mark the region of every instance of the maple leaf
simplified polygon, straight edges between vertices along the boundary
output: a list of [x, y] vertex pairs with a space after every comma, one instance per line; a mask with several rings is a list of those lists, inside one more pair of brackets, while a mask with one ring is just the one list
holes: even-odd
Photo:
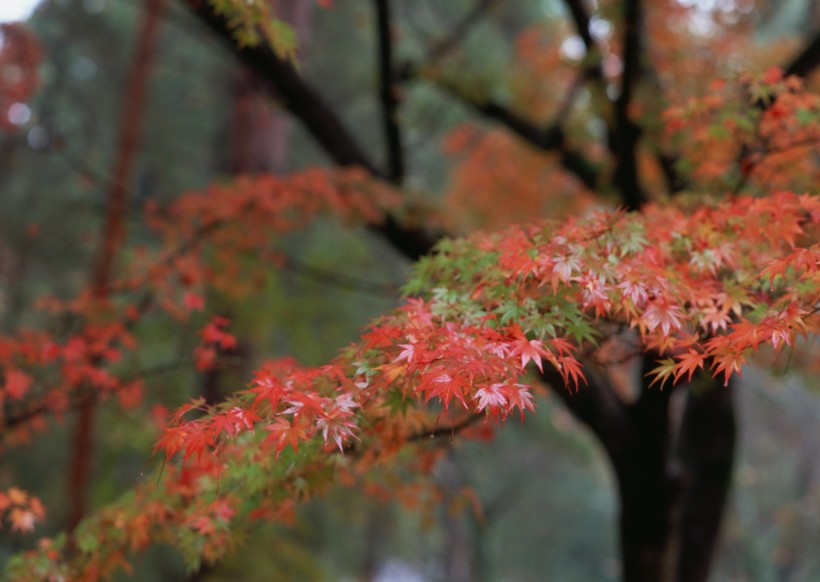
[[646, 309], [639, 321], [642, 328], [646, 331], [651, 332], [660, 327], [665, 335], [669, 335], [672, 330], [680, 330], [683, 320], [684, 313], [680, 307], [664, 301], [653, 301]]
[[673, 377], [677, 364], [673, 358], [666, 358], [657, 362], [661, 365], [646, 374], [648, 376], [655, 376], [655, 379], [650, 383], [650, 387], [654, 385], [656, 382], [660, 382], [660, 389], [662, 390], [666, 382]]
[[743, 351], [737, 352], [729, 352], [718, 355], [714, 357], [715, 367], [713, 375], [716, 378], [720, 373], [724, 373], [724, 386], [728, 386], [729, 380], [733, 372], [737, 372], [739, 376], [742, 376], [742, 366], [747, 362]]
[[406, 344], [399, 344], [399, 347], [403, 348], [399, 354], [394, 360], [394, 362], [398, 362], [404, 360], [408, 361], [408, 364], [412, 363], [415, 355], [416, 347], [415, 343], [408, 343]]
[[223, 413], [211, 417], [210, 426], [211, 430], [217, 435], [223, 433], [230, 437], [236, 437], [241, 430], [253, 431], [255, 421], [259, 418], [253, 413], [235, 406]]
[[155, 454], [160, 450], [165, 450], [165, 460], [168, 461], [182, 449], [186, 441], [187, 432], [184, 427], [174, 426], [166, 428], [163, 432], [162, 435], [155, 445], [153, 453]]
[[465, 408], [469, 408], [466, 402], [464, 392], [467, 387], [463, 378], [458, 375], [453, 376], [447, 372], [442, 372], [438, 371], [427, 375], [427, 378], [420, 383], [419, 389], [426, 392], [426, 401], [438, 396], [446, 410], [453, 398], [458, 399]]
[[211, 428], [205, 421], [191, 421], [185, 425], [184, 440], [184, 451], [183, 460], [187, 460], [196, 455], [198, 463], [202, 461], [202, 457], [206, 451], [211, 450], [216, 446], [216, 435]]
[[553, 258], [552, 276], [550, 281], [553, 291], [556, 292], [561, 284], [569, 284], [574, 273], [580, 269], [580, 262], [578, 258], [569, 254], [568, 256], [557, 256]]
[[675, 371], [674, 382], [677, 382], [681, 376], [688, 373], [688, 379], [690, 382], [694, 373], [698, 368], [703, 369], [706, 355], [690, 348], [687, 353], [674, 356], [680, 360], [676, 365], [677, 370]]
[[295, 421], [292, 423], [283, 418], [278, 418], [273, 422], [264, 427], [269, 433], [267, 437], [263, 440], [263, 444], [274, 443], [275, 447], [275, 457], [278, 458], [281, 452], [288, 444], [293, 448], [294, 452], [298, 452], [299, 442], [308, 440], [307, 432], [300, 422]]
[[486, 409], [495, 410], [507, 403], [507, 399], [504, 395], [501, 389], [504, 385], [500, 383], [496, 383], [486, 387], [479, 388], [474, 395], [474, 398], [478, 401], [477, 412], [480, 412]]
[[582, 367], [579, 361], [571, 356], [565, 356], [558, 359], [559, 365], [558, 369], [562, 376], [568, 389], [570, 388], [570, 384], [574, 385], [577, 392], [581, 382], [585, 384], [587, 383], [586, 379], [582, 371]]
[[507, 412], [510, 413], [516, 407], [519, 409], [521, 420], [524, 421], [524, 412], [527, 410], [534, 411], [535, 407], [530, 387], [522, 384], [515, 384], [508, 387], [507, 394], [508, 405]]
[[266, 369], [261, 371], [257, 371], [253, 380], [252, 387], [245, 392], [251, 394], [255, 394], [254, 406], [259, 406], [261, 403], [266, 402], [271, 411], [276, 411], [283, 396], [289, 389], [275, 376]]
[[543, 369], [542, 358], [549, 358], [549, 354], [545, 348], [542, 341], [535, 339], [529, 340], [523, 332], [520, 327], [516, 326], [510, 329], [513, 340], [510, 344], [510, 353], [513, 357], [520, 358], [520, 364], [522, 371], [530, 361], [533, 361], [543, 374]]

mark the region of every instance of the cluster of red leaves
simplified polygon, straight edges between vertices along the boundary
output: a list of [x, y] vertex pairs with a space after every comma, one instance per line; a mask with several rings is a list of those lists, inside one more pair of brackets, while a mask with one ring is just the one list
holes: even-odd
[[284, 234], [304, 229], [319, 216], [330, 216], [348, 225], [380, 224], [388, 210], [396, 208], [402, 200], [397, 192], [358, 169], [313, 168], [284, 177], [269, 174], [240, 178], [228, 184], [212, 186], [203, 191], [188, 193], [178, 198], [170, 208], [151, 207], [149, 222], [161, 235], [167, 255], [156, 257], [144, 250], [132, 267], [132, 275], [125, 287], [131, 289], [151, 288], [163, 309], [183, 319], [191, 312], [203, 307], [197, 289], [214, 288], [230, 296], [241, 296], [264, 283], [266, 271], [283, 261], [275, 243]]
[[215, 316], [207, 323], [200, 333], [203, 342], [194, 350], [196, 368], [200, 371], [206, 371], [214, 368], [218, 354], [222, 352], [227, 352], [235, 350], [237, 345], [236, 338], [226, 331], [229, 322], [226, 318], [219, 316]]
[[[123, 352], [133, 352], [138, 344], [131, 330], [151, 308], [158, 308], [183, 322], [205, 307], [200, 291], [210, 286], [236, 293], [241, 291], [240, 281], [254, 281], [253, 273], [238, 272], [243, 263], [236, 257], [249, 253], [259, 260], [251, 266], [261, 272], [280, 262], [273, 243], [284, 233], [303, 228], [318, 215], [333, 215], [348, 223], [379, 223], [388, 207], [397, 205], [398, 195], [383, 184], [369, 179], [360, 170], [333, 170], [313, 169], [284, 178], [267, 175], [240, 179], [234, 183], [184, 195], [168, 210], [155, 209], [152, 222], [164, 239], [166, 252], [158, 257], [142, 251], [124, 280], [112, 282], [113, 300], [101, 301], [88, 289], [69, 300], [41, 299], [39, 307], [72, 322], [71, 333], [21, 331], [12, 337], [0, 337], [0, 403], [9, 402], [3, 409], [8, 425], [22, 431], [43, 424], [42, 413], [63, 413], [76, 399], [116, 393], [124, 404], [133, 405], [140, 401], [141, 383], [120, 378], [110, 368], [122, 360]], [[236, 343], [224, 330], [228, 322], [215, 318], [203, 329], [201, 345], [194, 352], [197, 367], [202, 371], [212, 366], [219, 351], [231, 351]], [[136, 300], [129, 299], [127, 292], [140, 292]]]
[[719, 186], [732, 188], [740, 180], [753, 184], [763, 184], [767, 190], [787, 188], [810, 188], [817, 184], [820, 174], [814, 155], [820, 140], [820, 95], [805, 89], [802, 79], [795, 77], [784, 78], [780, 69], [773, 68], [758, 76], [743, 76], [731, 83], [716, 81], [712, 83], [707, 94], [689, 100], [684, 104], [669, 108], [665, 113], [665, 129], [687, 161], [687, 167], [681, 169], [702, 186]]
[[[164, 451], [167, 460], [180, 451], [184, 451], [184, 460], [193, 457], [200, 461], [205, 453], [217, 453], [225, 442], [245, 432], [253, 432], [258, 428], [267, 432], [259, 445], [262, 449], [273, 452], [276, 458], [288, 444], [297, 452], [300, 444], [320, 433], [327, 448], [337, 447], [340, 451], [344, 451], [344, 443], [352, 437], [356, 425], [352, 422], [357, 404], [351, 391], [356, 389], [338, 366], [330, 365], [314, 369], [304, 369], [291, 360], [283, 360], [269, 365], [257, 373], [250, 388], [238, 394], [238, 400], [216, 407], [206, 407], [203, 400], [199, 399], [183, 406], [171, 417], [169, 425], [155, 449]], [[186, 415], [196, 410], [201, 417], [191, 420], [184, 419]]]
[[[42, 299], [38, 306], [68, 325], [49, 331], [19, 330], [14, 336], [0, 336], [0, 422], [4, 426], [3, 445], [12, 445], [27, 439], [32, 429], [44, 428], [49, 415], [60, 417], [67, 411], [89, 399], [101, 400], [116, 394], [122, 406], [135, 407], [142, 399], [144, 381], [132, 372], [138, 345], [134, 329], [147, 314], [165, 313], [180, 321], [189, 321], [195, 312], [205, 310], [203, 291], [209, 286], [225, 285], [235, 289], [237, 280], [244, 279], [226, 265], [237, 265], [236, 255], [264, 249], [255, 258], [268, 259], [266, 268], [279, 263], [272, 244], [284, 232], [304, 228], [311, 219], [324, 214], [337, 216], [348, 223], [377, 223], [399, 199], [393, 191], [356, 170], [313, 170], [287, 177], [257, 176], [182, 197], [168, 210], [156, 211], [153, 222], [165, 240], [164, 253], [154, 257], [143, 251], [122, 279], [111, 282], [112, 297], [102, 300], [86, 289], [70, 300]], [[227, 330], [228, 321], [217, 316], [206, 323], [201, 331], [201, 344], [193, 349], [194, 362], [201, 371], [213, 366], [219, 353], [233, 350], [237, 342]], [[340, 443], [348, 434], [344, 421], [350, 407], [342, 397], [332, 405], [326, 402], [317, 428], [331, 441]], [[285, 430], [283, 420], [278, 418], [269, 428], [271, 446], [281, 449], [285, 443], [297, 443], [296, 435], [302, 430], [307, 412], [316, 412], [317, 403], [305, 398], [305, 414], [294, 414], [293, 428]], [[213, 426], [227, 429], [231, 415], [213, 420]], [[190, 440], [196, 440], [196, 431], [189, 432]]]
[[[781, 192], [764, 199], [743, 198], [690, 212], [670, 207], [651, 207], [641, 214], [603, 213], [567, 223], [556, 230], [540, 225], [466, 239], [431, 261], [429, 265], [461, 265], [452, 277], [437, 272], [437, 284], [462, 293], [455, 302], [445, 292], [434, 291], [430, 299], [413, 299], [374, 326], [359, 343], [326, 367], [305, 370], [291, 365], [258, 373], [251, 389], [212, 409], [195, 402], [178, 411], [159, 446], [168, 458], [183, 450], [185, 459], [220, 449], [221, 443], [260, 427], [270, 433], [263, 443], [273, 447], [277, 453], [320, 435], [325, 448], [348, 446], [352, 437], [393, 397], [413, 403], [439, 402], [446, 412], [453, 406], [499, 418], [533, 408], [530, 388], [519, 382], [528, 364], [552, 366], [570, 387], [583, 382], [579, 344], [570, 337], [570, 307], [590, 322], [614, 322], [637, 331], [645, 350], [673, 356], [655, 372], [659, 380], [690, 378], [695, 370], [707, 366], [727, 380], [764, 343], [778, 349], [817, 326], [811, 318], [818, 300], [818, 245], [799, 249], [801, 238], [815, 235], [820, 215], [820, 199]], [[500, 324], [506, 304], [534, 304], [549, 296], [560, 309], [536, 310], [538, 317]], [[492, 257], [495, 269], [470, 268], [476, 253]], [[186, 422], [184, 415], [195, 409], [206, 415]]]
[[[452, 158], [453, 164], [445, 199], [447, 224], [451, 230], [468, 232], [479, 226], [489, 229], [502, 228], [510, 224], [525, 222], [533, 216], [550, 216], [557, 218], [583, 212], [595, 204], [594, 197], [575, 179], [560, 169], [558, 156], [546, 156], [501, 130], [483, 130], [477, 127], [462, 125], [451, 132], [445, 142], [445, 150]], [[515, 190], [516, 204], [498, 205], [498, 192]]]
[[[670, 355], [655, 373], [660, 380], [682, 380], [704, 366], [727, 378], [763, 343], [779, 349], [799, 335], [816, 331], [818, 245], [803, 245], [816, 239], [820, 200], [783, 192], [763, 200], [746, 197], [689, 212], [673, 207], [650, 207], [643, 214], [601, 213], [560, 225], [540, 224], [448, 243], [418, 269], [431, 296], [407, 300], [405, 305], [374, 324], [361, 340], [325, 367], [303, 368], [290, 361], [271, 363], [258, 372], [249, 388], [215, 407], [198, 400], [181, 407], [172, 417], [156, 449], [169, 461], [178, 453], [186, 463], [180, 471], [170, 470], [160, 488], [138, 488], [139, 499], [110, 507], [83, 525], [84, 536], [105, 541], [106, 549], [89, 549], [73, 567], [93, 578], [122, 565], [126, 553], [164, 536], [196, 535], [198, 556], [213, 560], [230, 543], [228, 531], [242, 518], [283, 519], [295, 500], [314, 491], [305, 487], [304, 471], [317, 476], [338, 468], [329, 452], [334, 449], [372, 463], [431, 430], [422, 411], [425, 403], [438, 402], [444, 418], [456, 421], [479, 413], [499, 420], [533, 408], [531, 389], [521, 379], [530, 363], [557, 371], [570, 388], [583, 383], [582, 358], [588, 347], [570, 329], [579, 322], [602, 328], [608, 322], [636, 330], [646, 349]], [[209, 322], [201, 333], [205, 346], [229, 348], [233, 340], [222, 319]], [[290, 450], [301, 459], [273, 481], [240, 477], [248, 467], [277, 474], [278, 458]], [[63, 568], [47, 547], [25, 564], [29, 567]], [[244, 503], [252, 483], [269, 493], [277, 482], [277, 498], [252, 504]], [[530, 311], [506, 318], [510, 306], [527, 306]], [[119, 527], [116, 540], [106, 532]], [[212, 492], [220, 487], [217, 508]]]
[[0, 337], [0, 369], [2, 373], [0, 385], [1, 422], [5, 425], [4, 443], [8, 444], [26, 437], [29, 429], [41, 427], [44, 423], [42, 416], [46, 413], [60, 415], [68, 409], [73, 398], [81, 398], [93, 392], [101, 397], [126, 390], [132, 403], [138, 401], [139, 383], [117, 377], [109, 368], [121, 361], [123, 349], [130, 350], [136, 348], [136, 341], [121, 322], [105, 323], [87, 322], [72, 333], [64, 334], [22, 330], [13, 336]]
[[[540, 229], [517, 229], [499, 237], [480, 238], [475, 244], [485, 252], [499, 252], [500, 274], [516, 291], [516, 301], [535, 300], [549, 288], [567, 298], [594, 319], [618, 322], [638, 331], [644, 350], [672, 354], [676, 359], [657, 372], [662, 381], [671, 374], [677, 380], [707, 363], [716, 375], [722, 373], [726, 381], [761, 344], [769, 343], [777, 350], [796, 336], [815, 330], [808, 317], [814, 314], [819, 297], [817, 268], [820, 246], [815, 243], [820, 212], [820, 199], [780, 192], [763, 199], [743, 198], [687, 213], [673, 207], [650, 206], [640, 215], [598, 215], [579, 221], [570, 221], [542, 241]], [[784, 278], [783, 285], [769, 288], [777, 275]], [[550, 323], [560, 329], [560, 317]], [[806, 240], [812, 246], [799, 248]], [[478, 282], [488, 290], [490, 283]], [[496, 308], [489, 303], [488, 314]]]

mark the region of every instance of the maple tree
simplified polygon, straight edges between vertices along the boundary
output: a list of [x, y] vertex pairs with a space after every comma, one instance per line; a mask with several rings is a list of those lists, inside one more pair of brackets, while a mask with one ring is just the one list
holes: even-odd
[[[77, 410], [86, 415], [76, 431], [75, 493], [69, 531], [10, 561], [10, 579], [101, 579], [129, 566], [129, 556], [159, 541], [175, 545], [193, 570], [226, 556], [254, 521], [292, 521], [299, 502], [322, 493], [333, 482], [356, 483], [375, 470], [388, 471], [402, 451], [412, 450], [411, 468], [420, 475], [430, 472], [443, 452], [428, 437], [486, 438], [510, 416], [523, 421], [536, 410], [535, 396], [545, 383], [600, 440], [618, 482], [624, 580], [706, 579], [728, 487], [734, 443], [732, 380], [753, 357], [770, 364], [784, 351], [800, 353], [817, 330], [820, 203], [815, 148], [820, 139], [820, 100], [809, 75], [820, 62], [817, 40], [727, 80], [717, 64], [749, 49], [743, 4], [716, 37], [671, 29], [670, 20], [688, 18], [696, 8], [686, 3], [601, 2], [598, 16], [621, 34], [591, 35], [593, 14], [580, 2], [564, 2], [586, 55], [572, 63], [560, 55], [567, 33], [528, 27], [518, 38], [507, 103], [497, 102], [482, 79], [470, 79], [455, 48], [494, 2], [481, 2], [418, 62], [397, 64], [390, 2], [373, 0], [386, 164], [374, 163], [316, 88], [299, 72], [289, 28], [263, 3], [191, 2], [183, 3], [235, 52], [336, 163], [289, 174], [244, 176], [149, 208], [146, 219], [162, 243], [139, 249], [115, 273], [114, 258], [121, 254], [129, 147], [134, 148], [149, 57], [138, 53], [122, 125], [123, 142], [92, 284], [73, 299], [44, 299], [41, 308], [73, 323], [58, 332], [23, 330], [0, 339], [6, 442], [21, 445], [47, 418]], [[161, 476], [137, 484], [119, 500], [87, 515], [83, 501], [91, 412], [98, 401], [114, 397], [126, 408], [150, 390], [150, 379], [130, 376], [119, 365], [148, 348], [137, 330], [148, 318], [201, 325], [192, 363], [202, 373], [218, 368], [221, 357], [239, 348], [230, 320], [210, 304], [214, 295], [238, 301], [264, 284], [264, 273], [292, 261], [277, 245], [284, 235], [304, 228], [321, 215], [376, 232], [417, 263], [400, 307], [373, 322], [357, 341], [324, 366], [308, 367], [288, 358], [263, 363], [245, 386], [217, 401], [199, 397], [156, 419], [163, 427], [154, 450]], [[455, 167], [442, 212], [407, 206], [403, 188], [407, 170], [399, 114], [402, 84], [429, 83], [498, 126], [462, 125], [448, 136], [446, 149]], [[0, 494], [0, 506], [15, 530], [29, 530], [46, 515], [40, 500], [16, 487]], [[150, 52], [163, 1], [148, 2], [140, 47]], [[640, 368], [639, 379], [620, 388], [610, 371], [628, 363]], [[682, 442], [684, 477], [672, 472], [671, 440]], [[669, 399], [685, 392], [687, 408], [674, 428]], [[680, 49], [697, 43], [713, 56], [695, 64]], [[441, 238], [442, 231], [478, 227], [492, 227], [460, 238]], [[396, 497], [421, 495], [384, 476]], [[604, 140], [588, 122], [590, 115], [607, 126]], [[498, 212], [499, 197], [511, 192], [517, 201]], [[658, 47], [651, 64], [642, 62], [647, 45]], [[687, 66], [712, 83], [695, 82]]]

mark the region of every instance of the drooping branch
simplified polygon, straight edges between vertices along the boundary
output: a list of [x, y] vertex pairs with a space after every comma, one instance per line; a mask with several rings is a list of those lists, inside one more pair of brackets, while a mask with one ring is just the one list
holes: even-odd
[[235, 40], [227, 17], [216, 13], [209, 3], [192, 0], [183, 0], [189, 8], [218, 38], [222, 40], [241, 62], [257, 75], [271, 95], [298, 119], [326, 153], [340, 166], [361, 166], [375, 176], [384, 177], [377, 167], [369, 158], [356, 140], [320, 93], [306, 81], [289, 61], [281, 58], [266, 44], [239, 47]]
[[641, 39], [642, 13], [640, 0], [626, 0], [624, 4], [623, 25], [623, 68], [620, 92], [614, 104], [614, 126], [611, 138], [611, 149], [616, 158], [614, 181], [615, 188], [620, 193], [621, 201], [627, 209], [635, 210], [648, 200], [639, 183], [637, 164], [637, 146], [641, 132], [641, 128], [632, 121], [629, 110], [637, 83], [641, 74]]
[[[388, 178], [366, 154], [352, 133], [346, 128], [337, 114], [322, 96], [294, 67], [291, 63], [281, 58], [270, 48], [262, 44], [253, 46], [238, 46], [233, 37], [227, 18], [216, 13], [208, 3], [191, 0], [182, 0], [197, 17], [259, 78], [266, 90], [296, 117], [333, 161], [340, 166], [358, 166], [364, 168], [374, 177], [382, 179]], [[400, 252], [413, 260], [428, 253], [439, 237], [430, 234], [420, 228], [403, 226], [395, 217], [388, 215], [383, 221], [368, 225], [371, 229], [381, 234]]]
[[382, 110], [382, 121], [387, 153], [387, 167], [386, 176], [392, 183], [399, 184], [403, 181], [405, 171], [400, 128], [398, 121], [398, 111], [399, 101], [393, 61], [393, 42], [392, 25], [389, 0], [374, 0], [377, 17], [376, 22], [376, 29], [378, 52], [379, 84], [379, 94]]

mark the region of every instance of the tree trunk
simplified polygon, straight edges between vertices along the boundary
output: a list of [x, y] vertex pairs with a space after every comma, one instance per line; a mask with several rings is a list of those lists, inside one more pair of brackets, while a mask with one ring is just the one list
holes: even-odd
[[[124, 97], [120, 128], [119, 144], [109, 191], [100, 252], [91, 277], [92, 295], [99, 300], [105, 300], [108, 296], [117, 255], [125, 236], [125, 219], [128, 203], [129, 186], [137, 153], [152, 60], [163, 13], [167, 0], [152, 0], [146, 4], [136, 52]], [[69, 481], [69, 504], [68, 531], [72, 532], [85, 516], [93, 445], [93, 429], [95, 421], [96, 399], [82, 393], [83, 402], [80, 408], [72, 440], [72, 454]]]
[[677, 579], [681, 582], [701, 582], [707, 580], [723, 514], [731, 483], [737, 429], [734, 406], [732, 385], [725, 387], [713, 378], [703, 378], [702, 382], [690, 390], [683, 418], [680, 436], [680, 452], [682, 464], [684, 468], [681, 507], [680, 540], [677, 568]]
[[730, 485], [734, 456], [736, 429], [731, 387], [724, 387], [705, 374], [695, 385], [673, 389], [687, 389], [685, 407], [679, 430], [675, 430], [670, 403], [672, 389], [659, 390], [646, 388], [636, 403], [630, 407], [629, 435], [621, 454], [612, 458], [619, 487], [620, 511], [619, 527], [624, 582], [660, 581], [701, 582], [707, 580]]
[[654, 357], [648, 356], [643, 359], [642, 380], [642, 392], [628, 410], [628, 433], [623, 447], [612, 459], [619, 489], [620, 507], [619, 527], [624, 581], [659, 581], [668, 579], [670, 556], [669, 552], [677, 495], [675, 481], [670, 471], [670, 426], [669, 403], [674, 389], [649, 388], [645, 374], [655, 366]]
[[[656, 366], [656, 355], [649, 354], [643, 357], [640, 390], [636, 401], [630, 404], [614, 402], [615, 392], [607, 381], [590, 376], [590, 385], [575, 394], [557, 393], [579, 420], [588, 425], [601, 442], [610, 461], [617, 481], [620, 507], [619, 530], [623, 581], [628, 582], [701, 582], [707, 579], [730, 484], [735, 444], [736, 428], [731, 385], [727, 388], [704, 372], [689, 386], [650, 388], [646, 374]], [[685, 398], [682, 415], [676, 405], [678, 397]], [[555, 378], [546, 378], [555, 386]]]

